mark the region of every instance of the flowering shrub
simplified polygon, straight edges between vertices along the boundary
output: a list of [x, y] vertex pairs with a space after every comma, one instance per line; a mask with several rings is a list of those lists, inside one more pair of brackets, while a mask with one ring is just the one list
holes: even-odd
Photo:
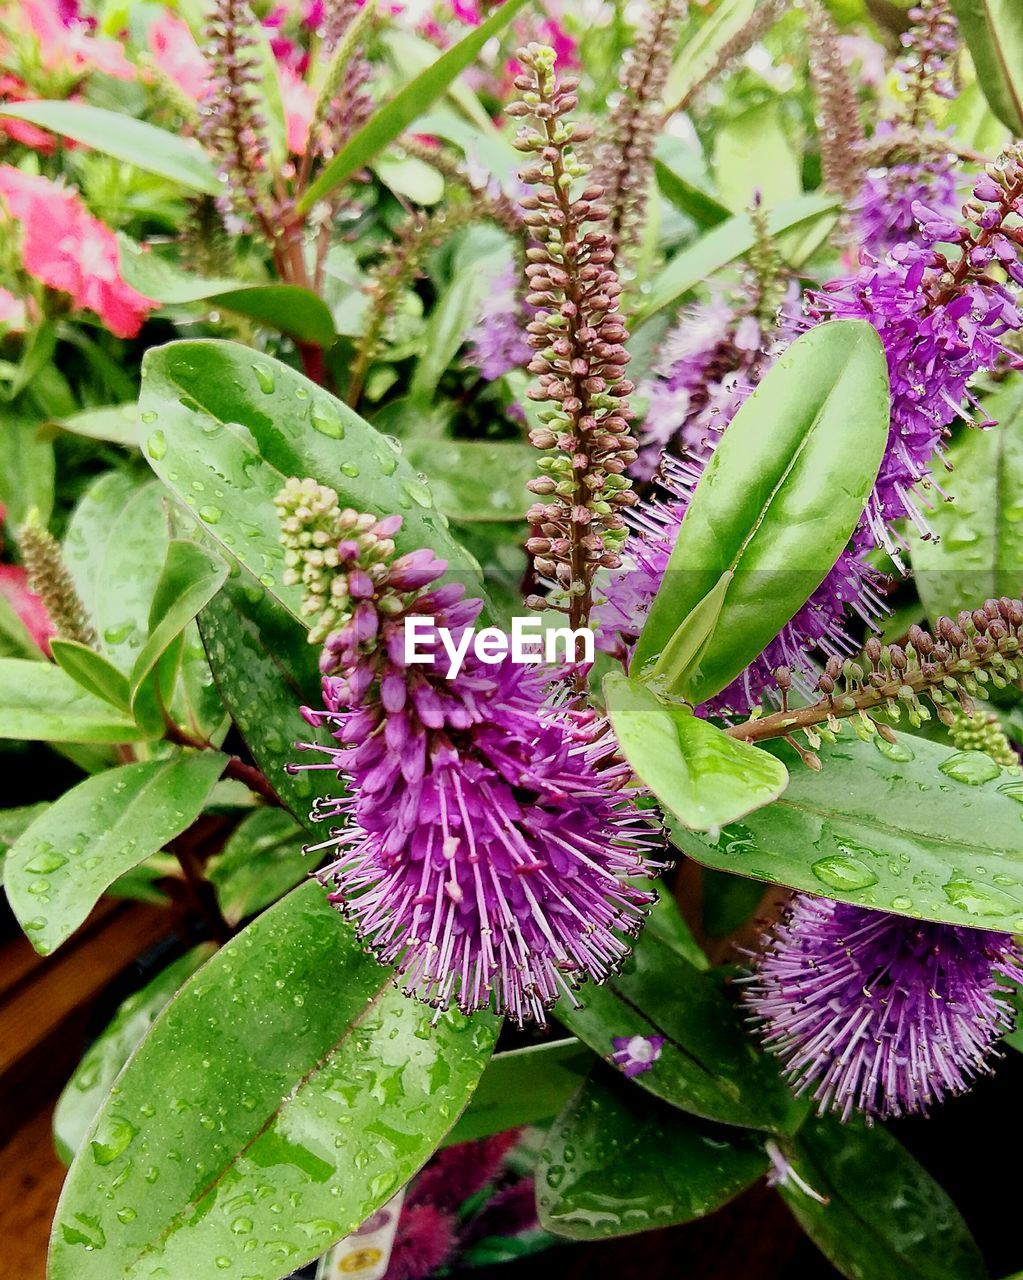
[[[183, 941], [92, 1047], [57, 1104], [54, 1136], [71, 1167], [51, 1237], [50, 1280], [225, 1276], [281, 1280], [339, 1247], [397, 1280], [570, 1239], [602, 1239], [701, 1218], [765, 1177], [842, 1275], [972, 1280], [988, 1274], [981, 1247], [943, 1189], [898, 1141], [900, 1119], [941, 1112], [1018, 1048], [1023, 575], [1018, 544], [1023, 306], [1023, 49], [1016, 19], [960, 0], [923, 0], [894, 32], [856, 3], [650, 0], [640, 6], [321, 0], [296, 5], [0, 3], [0, 730], [17, 769], [47, 743], [73, 782], [58, 793], [34, 771], [3, 812], [4, 884], [13, 917], [44, 956], [68, 941], [105, 894], [163, 902]], [[527, 614], [567, 653], [561, 664], [501, 644]]]

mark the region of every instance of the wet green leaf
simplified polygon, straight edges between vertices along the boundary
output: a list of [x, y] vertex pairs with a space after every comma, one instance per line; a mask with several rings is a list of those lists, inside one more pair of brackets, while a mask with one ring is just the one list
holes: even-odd
[[821, 1205], [790, 1178], [780, 1186], [781, 1194], [807, 1234], [842, 1274], [856, 1280], [985, 1280], [989, 1273], [967, 1225], [946, 1193], [891, 1135], [879, 1125], [869, 1129], [842, 1125], [833, 1119], [808, 1122], [787, 1154], [797, 1175], [829, 1202]]
[[90, 1046], [59, 1097], [53, 1119], [54, 1138], [58, 1153], [65, 1163], [70, 1164], [116, 1077], [155, 1019], [180, 987], [215, 951], [214, 944], [203, 944], [172, 962], [141, 990], [130, 996], [121, 1004], [111, 1021]]
[[36, 950], [45, 955], [53, 951], [84, 921], [102, 894], [115, 880], [190, 826], [201, 811], [228, 758], [222, 754], [209, 751], [175, 754], [162, 759], [123, 765], [91, 777], [64, 793], [16, 842], [7, 855], [5, 881], [11, 907]]
[[318, 885], [309, 883], [263, 914], [200, 970], [165, 1009], [117, 1081], [72, 1166], [57, 1213], [51, 1246], [49, 1280], [166, 1280], [231, 1272], [258, 1280], [280, 1280], [350, 1232], [406, 1183], [450, 1129], [479, 1079], [494, 1044], [495, 1020], [444, 1014], [432, 1028], [433, 1011], [395, 991], [391, 972], [369, 960]]
[[101, 153], [134, 165], [145, 172], [166, 178], [192, 191], [213, 195], [220, 194], [221, 186], [212, 160], [194, 139], [177, 135], [123, 112], [110, 110], [78, 101], [52, 100], [3, 105], [0, 115], [25, 121], [88, 146]]
[[[802, 194], [801, 166], [783, 126], [780, 101], [775, 99], [751, 108], [724, 122], [715, 132], [713, 166], [721, 201], [735, 213], [749, 208], [758, 194], [765, 209], [798, 199]], [[756, 155], [756, 165], [750, 164], [750, 157]]]
[[119, 713], [108, 703], [87, 692], [59, 667], [30, 659], [0, 658], [0, 738], [65, 743], [124, 743], [138, 740], [145, 736], [132, 719]]
[[287, 772], [291, 762], [317, 762], [312, 753], [297, 752], [295, 742], [330, 742], [327, 732], [314, 730], [300, 714], [302, 705], [321, 706], [318, 651], [308, 644], [308, 632], [247, 571], [239, 570], [204, 609], [199, 618], [200, 631], [221, 697], [255, 761], [285, 805], [300, 822], [306, 821], [315, 797], [340, 793], [341, 784], [334, 773], [325, 771]]
[[281, 809], [261, 808], [246, 816], [227, 840], [222, 851], [208, 864], [205, 874], [214, 887], [223, 916], [233, 925], [268, 906], [302, 881], [316, 866], [316, 862], [301, 851], [305, 836], [293, 817]]
[[734, 574], [712, 636], [696, 664], [674, 688], [691, 702], [701, 702], [723, 689], [772, 640], [823, 580], [848, 542], [874, 482], [888, 435], [889, 397], [886, 363], [875, 329], [860, 320], [823, 323], [799, 338], [782, 356], [743, 405], [724, 434], [693, 495], [666, 570], [635, 651], [631, 670], [638, 674], [663, 651], [678, 626], [729, 570]]
[[1023, 133], [1023, 11], [1016, 0], [952, 0], [952, 7], [977, 70], [977, 79], [994, 113], [1010, 130], [1015, 137]]
[[305, 214], [343, 182], [378, 156], [442, 96], [461, 73], [474, 62], [486, 43], [500, 33], [524, 5], [525, 0], [505, 0], [484, 22], [443, 53], [428, 67], [405, 84], [387, 104], [375, 111], [369, 122], [335, 154], [298, 201], [298, 211]]
[[286, 365], [236, 344], [219, 341], [184, 341], [149, 351], [144, 361], [140, 409], [148, 434], [144, 451], [154, 471], [226, 554], [248, 569], [302, 625], [300, 587], [282, 585], [283, 557], [273, 499], [288, 476], [312, 476], [336, 488], [343, 503], [381, 514], [400, 513], [405, 520], [396, 540], [402, 552], [429, 545], [450, 564], [450, 572], [478, 593], [477, 569], [451, 537], [427, 487], [395, 446], [341, 402]]
[[605, 677], [604, 693], [617, 740], [630, 766], [666, 809], [683, 825], [699, 830], [721, 827], [778, 798], [785, 788], [789, 777], [783, 764], [768, 752], [733, 738], [708, 721], [697, 718], [689, 708], [660, 701], [648, 687], [617, 672]]
[[763, 1175], [768, 1165], [761, 1141], [749, 1132], [706, 1124], [602, 1072], [595, 1072], [570, 1102], [551, 1129], [536, 1171], [537, 1201], [541, 1225], [556, 1234], [579, 1239], [597, 1239], [629, 1234], [693, 1220], [714, 1211]]
[[461, 1143], [527, 1125], [537, 1124], [557, 1116], [595, 1062], [592, 1053], [576, 1039], [571, 1038], [496, 1054], [490, 1059], [468, 1106], [445, 1140], [445, 1146]]
[[574, 1008], [566, 996], [558, 1005], [557, 1018], [603, 1058], [610, 1059], [616, 1038], [664, 1037], [660, 1054], [649, 1069], [633, 1077], [632, 1083], [688, 1113], [726, 1124], [775, 1131], [788, 1131], [801, 1115], [771, 1060], [760, 1053], [742, 1025], [741, 1016], [722, 991], [716, 977], [691, 965], [656, 936], [643, 932], [622, 972], [601, 986], [587, 986], [580, 993], [581, 1008]]
[[771, 744], [770, 750], [789, 766], [790, 785], [780, 800], [726, 827], [717, 836], [694, 833], [669, 820], [673, 842], [695, 860], [713, 868], [884, 911], [958, 925], [1015, 932], [1023, 929], [1023, 775], [1001, 769], [982, 753], [954, 751], [922, 738], [903, 734], [893, 750], [878, 737], [865, 742], [850, 736], [821, 747], [822, 773], [804, 768], [786, 744]]
[[999, 423], [995, 428], [965, 431], [948, 451], [948, 460], [954, 469], [942, 486], [954, 501], [937, 503], [925, 514], [939, 540], [912, 539], [911, 554], [916, 586], [930, 618], [976, 607], [989, 597], [1018, 596], [1023, 588], [1023, 382], [1014, 377], [984, 402], [984, 412]]

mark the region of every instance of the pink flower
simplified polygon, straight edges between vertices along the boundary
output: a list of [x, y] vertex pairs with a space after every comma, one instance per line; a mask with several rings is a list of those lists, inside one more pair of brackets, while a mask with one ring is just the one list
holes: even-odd
[[49, 656], [49, 640], [56, 632], [40, 598], [29, 589], [25, 569], [20, 566], [0, 563], [0, 596], [5, 598], [28, 632], [31, 638], [41, 651]]
[[17, 298], [5, 288], [0, 287], [0, 335], [24, 332], [27, 325], [27, 314], [25, 302]]
[[482, 18], [478, 0], [450, 0], [453, 16], [463, 24], [475, 26], [480, 25]]
[[316, 102], [316, 94], [310, 85], [286, 65], [281, 64], [279, 68], [281, 91], [286, 120], [288, 150], [294, 155], [305, 155]]
[[197, 101], [201, 100], [204, 95], [209, 75], [209, 66], [196, 41], [188, 24], [181, 18], [169, 12], [165, 12], [150, 25], [148, 35], [150, 50], [157, 67], [175, 83], [188, 96]]
[[121, 44], [114, 40], [93, 36], [84, 22], [72, 20], [66, 24], [59, 4], [52, 0], [20, 0], [20, 12], [28, 28], [38, 39], [43, 66], [48, 69], [67, 66], [80, 71], [96, 70], [125, 81], [135, 78], [135, 69], [125, 56]]
[[112, 231], [89, 214], [77, 193], [42, 177], [30, 176], [7, 164], [0, 167], [0, 198], [10, 216], [22, 227], [21, 254], [24, 270], [49, 287], [69, 294], [76, 309], [87, 309], [96, 313], [115, 336], [134, 337], [150, 309], [158, 305], [129, 286], [120, 275], [118, 242]]

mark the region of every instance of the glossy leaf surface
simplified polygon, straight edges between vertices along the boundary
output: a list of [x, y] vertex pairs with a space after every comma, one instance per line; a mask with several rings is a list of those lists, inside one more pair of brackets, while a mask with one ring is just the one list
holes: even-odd
[[396, 992], [389, 972], [366, 957], [318, 885], [309, 883], [266, 912], [201, 969], [162, 1013], [114, 1086], [71, 1169], [57, 1213], [51, 1247], [50, 1280], [164, 1280], [185, 1275], [214, 1276], [228, 1270], [260, 1280], [278, 1280], [321, 1253], [363, 1221], [411, 1177], [451, 1127], [478, 1080], [493, 1046], [495, 1020], [445, 1015], [431, 1028], [432, 1010]]
[[634, 1076], [631, 1083], [694, 1115], [732, 1125], [783, 1131], [789, 1127], [801, 1112], [782, 1083], [772, 1062], [758, 1051], [742, 1024], [742, 1014], [727, 1000], [715, 976], [694, 967], [654, 935], [643, 932], [622, 972], [600, 986], [589, 986], [580, 993], [580, 1009], [563, 998], [558, 1007], [558, 1018], [601, 1057], [611, 1058], [614, 1038], [662, 1037], [661, 1052], [649, 1069]]
[[537, 1201], [541, 1225], [556, 1234], [578, 1239], [600, 1239], [658, 1228], [702, 1217], [728, 1201], [763, 1174], [768, 1164], [761, 1144], [752, 1133], [705, 1124], [601, 1073], [594, 1073], [552, 1126], [536, 1172]]
[[790, 1154], [795, 1172], [829, 1203], [821, 1205], [790, 1180], [781, 1185], [780, 1191], [798, 1221], [817, 1246], [842, 1273], [857, 1280], [984, 1280], [989, 1274], [968, 1227], [947, 1194], [883, 1127], [857, 1128], [829, 1119], [812, 1121], [803, 1128]]
[[48, 955], [84, 921], [103, 892], [119, 877], [189, 827], [202, 810], [228, 759], [217, 751], [175, 753], [163, 759], [127, 764], [91, 777], [66, 792], [15, 842], [6, 859], [5, 880], [10, 906], [38, 952]]
[[952, 7], [977, 70], [977, 79], [994, 114], [1017, 136], [1023, 133], [1023, 12], [1016, 0], [952, 0]]
[[148, 434], [144, 451], [153, 469], [222, 550], [245, 567], [300, 621], [301, 587], [282, 585], [283, 556], [273, 499], [288, 476], [312, 476], [336, 488], [343, 504], [381, 514], [400, 513], [405, 521], [396, 539], [401, 551], [430, 545], [471, 588], [478, 584], [475, 567], [451, 537], [427, 487], [393, 445], [346, 406], [288, 366], [236, 344], [218, 341], [175, 342], [146, 354], [140, 406]]
[[1023, 779], [977, 752], [958, 752], [920, 737], [901, 735], [894, 750], [878, 738], [863, 742], [849, 736], [819, 750], [824, 767], [819, 774], [800, 765], [792, 749], [782, 744], [770, 747], [789, 766], [790, 786], [778, 801], [723, 829], [717, 837], [690, 832], [669, 821], [674, 842], [697, 861], [714, 868], [885, 911], [952, 924], [1007, 931], [1023, 930]]
[[609, 714], [621, 749], [633, 770], [669, 812], [683, 825], [699, 830], [720, 827], [777, 798], [784, 791], [789, 775], [780, 760], [759, 748], [732, 738], [714, 725], [693, 715], [690, 709], [659, 700], [647, 685], [616, 672], [605, 677], [604, 690]]

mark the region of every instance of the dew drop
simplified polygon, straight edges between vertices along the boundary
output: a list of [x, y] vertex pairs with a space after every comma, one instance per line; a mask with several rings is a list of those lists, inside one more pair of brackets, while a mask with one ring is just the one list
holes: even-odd
[[158, 461], [162, 460], [166, 455], [167, 451], [167, 442], [166, 437], [163, 431], [157, 430], [150, 435], [147, 442], [147, 451], [149, 455], [153, 460]]
[[867, 888], [877, 883], [878, 876], [865, 864], [856, 859], [840, 855], [832, 855], [813, 862], [811, 869], [815, 877], [824, 884], [833, 889], [851, 891]]
[[912, 750], [902, 737], [895, 743], [889, 742], [878, 734], [873, 736], [874, 747], [888, 759], [896, 762], [907, 763], [915, 758]]
[[357, 465], [351, 462], [344, 462], [339, 468], [342, 474], [350, 478], [354, 478], [358, 477], [360, 473]]
[[40, 854], [27, 864], [25, 869], [30, 872], [41, 875], [49, 874], [58, 870], [66, 864], [68, 860], [64, 855], [54, 850], [40, 853]]
[[338, 412], [327, 401], [317, 401], [312, 406], [310, 412], [310, 420], [313, 428], [325, 436], [334, 439], [344, 439], [345, 429]]
[[1002, 771], [1000, 766], [984, 753], [979, 751], [962, 751], [954, 754], [938, 766], [940, 772], [957, 781], [969, 785], [980, 785], [999, 777]]
[[156, 412], [148, 409], [140, 414], [140, 420], [146, 424], [150, 424], [156, 421], [158, 416]]
[[198, 514], [202, 520], [208, 524], [214, 524], [218, 523], [223, 514], [220, 508], [211, 505], [199, 508]]
[[272, 394], [275, 390], [275, 382], [273, 373], [271, 369], [263, 365], [253, 364], [253, 372], [259, 387], [264, 394]]

